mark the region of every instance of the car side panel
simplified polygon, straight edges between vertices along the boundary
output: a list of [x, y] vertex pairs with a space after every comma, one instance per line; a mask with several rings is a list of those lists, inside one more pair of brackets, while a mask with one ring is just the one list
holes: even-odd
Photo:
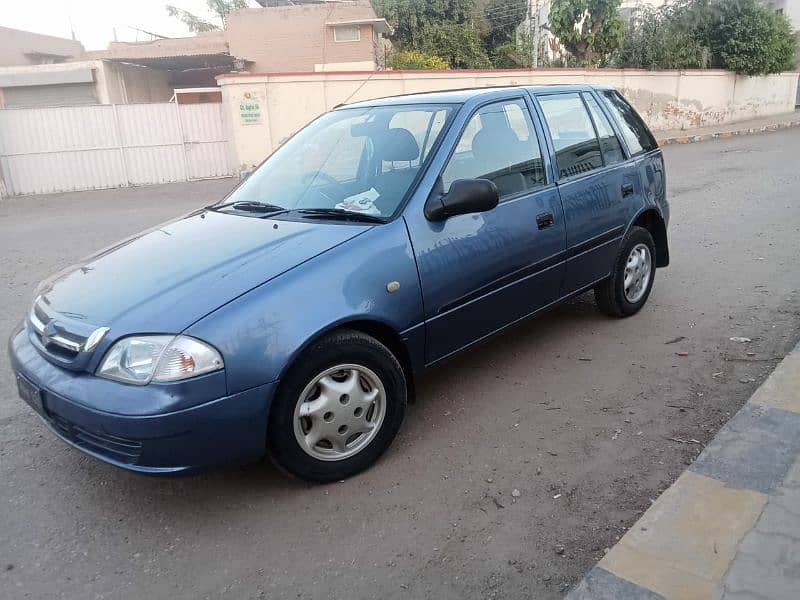
[[609, 108], [606, 102], [597, 91], [593, 89], [592, 94], [598, 102], [601, 109], [610, 122], [628, 157], [628, 161], [639, 185], [637, 189], [637, 198], [640, 202], [632, 203], [627, 214], [629, 227], [641, 213], [649, 208], [653, 208], [658, 211], [667, 226], [670, 215], [669, 205], [666, 196], [666, 171], [662, 151], [658, 148], [633, 158], [621, 130], [616, 115]]
[[[417, 269], [404, 221], [399, 219], [384, 225], [372, 228], [359, 236], [318, 256], [222, 307], [189, 328], [185, 333], [206, 340], [220, 350], [224, 360], [230, 393], [235, 393], [279, 378], [306, 345], [319, 335], [349, 321], [366, 320], [384, 325], [399, 333], [406, 332], [410, 350], [419, 355], [423, 318], [422, 299]], [[397, 281], [400, 289], [392, 293], [387, 290], [387, 284]]]
[[665, 225], [669, 224], [670, 213], [669, 206], [666, 196], [666, 171], [662, 151], [659, 149], [637, 158], [636, 165], [643, 191], [644, 206], [656, 208], [664, 221]]
[[637, 190], [642, 188], [634, 183], [629, 164], [622, 163], [593, 171], [583, 177], [559, 184], [567, 228], [567, 261], [562, 295], [566, 295], [604, 278], [610, 273], [624, 233], [628, 215], [634, 199], [630, 197], [623, 199], [621, 189], [623, 185], [633, 184]]
[[[471, 102], [463, 106], [404, 214], [415, 251], [423, 293], [426, 323], [426, 365], [431, 365], [446, 358], [556, 300], [562, 280], [565, 238], [563, 213], [557, 188], [551, 183], [505, 199], [495, 208], [487, 212], [453, 216], [443, 221], [431, 222], [424, 215], [424, 204], [439, 174], [444, 168], [466, 124], [479, 108], [500, 101], [523, 100], [530, 114], [533, 132], [538, 140], [542, 140], [541, 123], [526, 93], [514, 90], [493, 97], [490, 102]], [[550, 158], [546, 148], [541, 144], [543, 167], [551, 180]], [[552, 214], [552, 226], [537, 228], [537, 215]]]

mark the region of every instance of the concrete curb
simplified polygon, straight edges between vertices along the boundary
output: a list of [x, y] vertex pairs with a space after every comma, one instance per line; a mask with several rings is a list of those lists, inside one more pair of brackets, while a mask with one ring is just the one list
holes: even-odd
[[718, 433], [696, 460], [654, 503], [623, 537], [567, 596], [567, 600], [725, 600], [739, 598], [797, 599], [800, 588], [800, 516], [796, 509], [800, 502], [800, 343], [778, 366], [747, 402]]
[[699, 142], [715, 139], [726, 139], [738, 136], [750, 135], [759, 133], [776, 131], [789, 128], [800, 127], [800, 120], [787, 121], [755, 127], [743, 128], [739, 130], [715, 132], [693, 135], [689, 134], [671, 137], [660, 137], [656, 134], [657, 142], [659, 146], [675, 144], [683, 144]]

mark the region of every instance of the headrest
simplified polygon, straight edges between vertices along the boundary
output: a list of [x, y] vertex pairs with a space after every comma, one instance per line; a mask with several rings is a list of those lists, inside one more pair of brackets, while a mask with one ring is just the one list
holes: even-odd
[[488, 160], [492, 157], [504, 156], [498, 155], [498, 151], [502, 150], [506, 152], [515, 152], [520, 140], [514, 131], [508, 125], [500, 127], [486, 127], [480, 130], [474, 137], [472, 143], [472, 149], [473, 155], [480, 160]]
[[381, 145], [379, 149], [379, 155], [381, 159], [388, 162], [397, 161], [412, 161], [417, 159], [420, 154], [420, 149], [418, 144], [411, 132], [403, 128], [390, 128], [381, 135]]

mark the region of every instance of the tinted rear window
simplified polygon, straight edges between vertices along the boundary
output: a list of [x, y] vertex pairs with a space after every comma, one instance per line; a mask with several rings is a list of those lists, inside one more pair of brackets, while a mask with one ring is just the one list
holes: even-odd
[[603, 163], [599, 144], [592, 121], [582, 100], [578, 93], [546, 95], [538, 97], [555, 147], [557, 168], [561, 179], [579, 175], [602, 167]]
[[630, 105], [619, 93], [613, 90], [602, 91], [602, 96], [616, 118], [624, 138], [632, 155], [641, 154], [657, 148], [657, 143], [642, 119]]

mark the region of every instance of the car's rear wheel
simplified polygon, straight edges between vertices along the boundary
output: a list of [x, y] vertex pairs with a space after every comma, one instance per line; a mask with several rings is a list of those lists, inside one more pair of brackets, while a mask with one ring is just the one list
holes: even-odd
[[611, 277], [596, 287], [594, 291], [596, 302], [601, 311], [611, 316], [620, 317], [630, 316], [638, 312], [647, 301], [653, 284], [655, 272], [655, 244], [649, 231], [641, 227], [633, 226], [623, 242], [614, 266]]
[[395, 356], [380, 341], [360, 332], [343, 329], [317, 341], [302, 354], [284, 377], [271, 407], [268, 429], [268, 451], [274, 462], [286, 471], [302, 479], [320, 482], [340, 480], [355, 474], [370, 466], [388, 447], [396, 435], [402, 422], [407, 399], [407, 387], [402, 367]]

